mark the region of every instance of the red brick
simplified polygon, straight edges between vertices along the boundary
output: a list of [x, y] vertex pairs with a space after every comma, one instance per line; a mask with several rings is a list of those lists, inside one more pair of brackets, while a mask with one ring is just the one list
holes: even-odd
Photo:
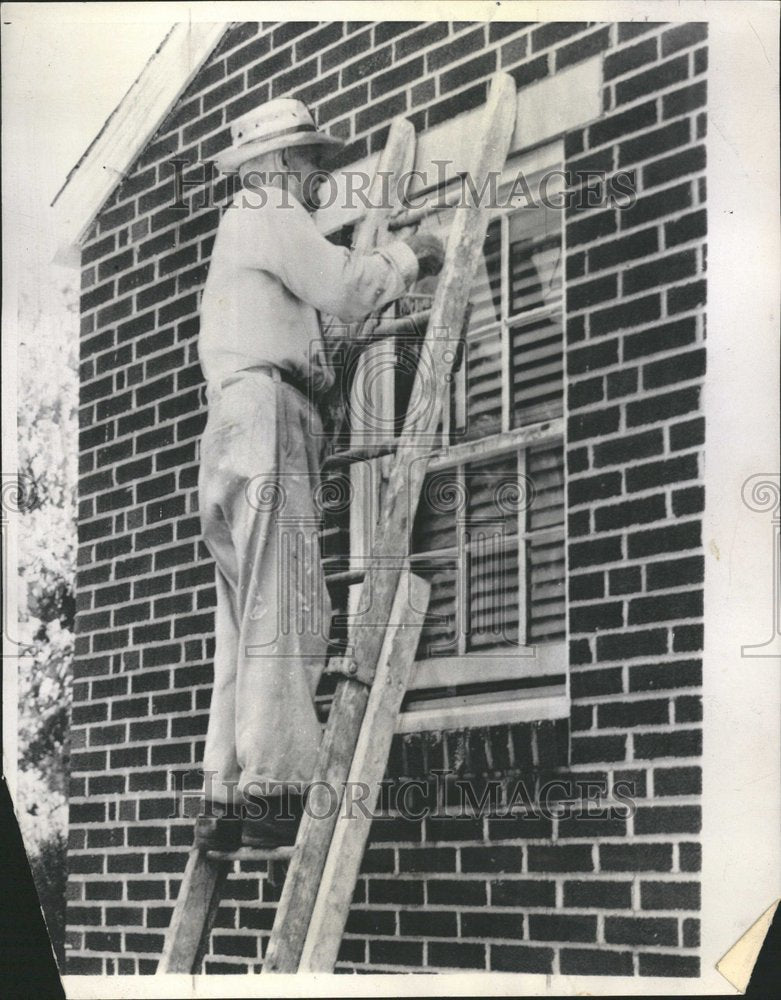
[[490, 951], [490, 967], [492, 971], [504, 972], [550, 974], [552, 970], [553, 950], [548, 948], [512, 945], [492, 945]]
[[[371, 963], [377, 965], [400, 965], [418, 967], [423, 967], [423, 944], [418, 942], [383, 940], [369, 941], [369, 954]], [[353, 942], [342, 942], [345, 944]]]
[[[698, 384], [705, 370], [690, 314], [706, 301], [701, 253], [684, 245], [703, 239], [705, 218], [691, 181], [705, 166], [704, 146], [691, 147], [689, 114], [703, 135], [704, 80], [689, 81], [687, 68], [704, 69], [697, 26], [617, 25], [436, 22], [233, 25], [105, 207], [83, 251], [82, 402], [79, 604], [73, 739], [74, 809], [86, 826], [71, 830], [73, 873], [117, 873], [117, 883], [85, 884], [84, 923], [109, 936], [88, 914], [115, 921], [161, 930], [167, 924], [192, 836], [191, 821], [166, 822], [175, 788], [197, 773], [212, 685], [214, 568], [200, 539], [198, 512], [184, 510], [186, 494], [197, 489], [196, 441], [204, 429], [203, 375], [197, 361], [198, 302], [222, 209], [193, 201], [187, 213], [171, 211], [171, 158], [206, 159], [229, 144], [229, 121], [274, 93], [291, 92], [317, 105], [318, 116], [348, 141], [343, 162], [383, 147], [391, 117], [414, 106], [416, 127], [432, 127], [484, 102], [498, 52], [520, 88], [606, 48], [612, 34], [629, 45], [604, 51], [605, 78], [622, 107], [565, 137], [567, 164], [576, 190], [588, 169], [610, 171], [639, 161], [643, 194], [631, 209], [573, 209], [566, 213], [568, 321], [568, 499], [570, 628], [584, 633], [569, 642], [573, 711], [568, 724], [536, 728], [533, 755], [531, 725], [480, 730], [438, 741], [417, 737], [395, 747], [396, 773], [423, 773], [463, 752], [464, 766], [506, 780], [510, 766], [549, 769], [565, 761], [567, 725], [573, 730], [572, 759], [601, 774], [633, 750], [636, 762], [615, 771], [640, 780], [635, 833], [697, 837], [700, 812], [678, 797], [699, 794], [700, 769], [681, 757], [698, 751], [700, 659], [666, 660], [667, 653], [702, 649], [701, 622], [669, 623], [701, 612], [702, 554], [699, 520], [704, 500], [696, 451], [705, 439]], [[662, 882], [651, 873], [699, 869], [698, 844], [599, 843], [599, 879], [594, 838], [625, 836], [626, 820], [458, 820], [439, 816], [403, 828], [397, 817], [375, 825], [375, 841], [365, 857], [349, 936], [340, 951], [339, 971], [364, 967], [465, 969], [586, 975], [633, 974], [639, 956], [641, 975], [662, 963], [691, 976], [697, 959], [641, 952], [655, 924], [610, 924], [613, 935], [636, 935], [637, 943], [594, 948], [594, 913], [556, 913], [555, 873], [566, 873], [564, 907], [629, 909], [631, 879], [610, 873], [645, 872], [641, 904], [649, 910], [697, 906], [690, 878]], [[229, 882], [228, 895], [249, 905], [221, 907], [209, 971], [256, 971], [281, 885], [250, 873]], [[153, 972], [163, 934], [129, 934], [125, 940], [93, 938], [108, 960], [95, 971]], [[697, 921], [681, 922], [683, 947], [697, 948]], [[215, 207], [231, 196], [222, 178], [214, 184]], [[553, 946], [516, 942], [525, 929], [533, 940], [557, 942]], [[122, 739], [109, 753], [83, 747]], [[428, 942], [396, 940], [399, 933], [431, 938]], [[160, 878], [133, 879], [145, 870], [159, 871]], [[132, 316], [130, 294], [144, 311]], [[354, 116], [365, 135], [351, 135]]]
[[543, 941], [596, 942], [597, 917], [590, 915], [540, 914], [529, 914], [529, 939]]
[[481, 970], [486, 969], [485, 945], [461, 942], [444, 942], [430, 941], [427, 947], [428, 953], [428, 966], [444, 968], [461, 968]]
[[566, 975], [602, 976], [609, 975], [617, 975], [632, 976], [634, 971], [633, 960], [631, 952], [609, 950], [604, 948], [596, 949], [579, 949], [563, 948], [560, 953], [559, 965], [561, 974]]

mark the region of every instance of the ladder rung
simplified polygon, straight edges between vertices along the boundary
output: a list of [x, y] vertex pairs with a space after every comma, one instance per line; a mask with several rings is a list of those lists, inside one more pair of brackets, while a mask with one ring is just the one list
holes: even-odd
[[423, 219], [439, 210], [444, 210], [450, 207], [445, 200], [437, 202], [432, 202], [418, 207], [405, 210], [390, 219], [388, 225], [389, 231], [394, 231], [414, 225], [418, 223]]
[[354, 583], [361, 582], [365, 576], [365, 570], [345, 570], [332, 573], [326, 572], [326, 583]]
[[373, 328], [368, 321], [366, 325], [351, 342], [352, 347], [362, 352], [381, 341], [401, 334], [414, 334], [421, 339], [425, 335], [427, 323], [431, 313], [431, 309], [426, 309], [382, 322]]
[[339, 466], [379, 458], [392, 453], [396, 451], [396, 441], [388, 443], [336, 452], [326, 458], [321, 465], [324, 470], [330, 467]]
[[408, 332], [425, 333], [425, 327], [431, 315], [431, 308], [411, 313], [383, 322], [374, 329], [370, 336], [372, 343], [378, 339]]
[[[450, 190], [431, 201], [427, 202], [422, 205], [403, 210], [391, 217], [388, 223], [389, 230], [393, 231], [413, 225], [435, 212], [445, 210], [454, 206], [464, 199], [464, 193], [463, 182], [459, 183], [459, 178], [452, 178], [448, 184]], [[469, 200], [466, 204], [472, 204]]]
[[207, 851], [207, 856], [210, 861], [251, 861], [274, 860], [283, 860], [291, 857], [295, 848], [291, 846], [283, 846], [276, 848], [262, 848], [242, 847], [234, 851], [221, 851], [213, 850]]

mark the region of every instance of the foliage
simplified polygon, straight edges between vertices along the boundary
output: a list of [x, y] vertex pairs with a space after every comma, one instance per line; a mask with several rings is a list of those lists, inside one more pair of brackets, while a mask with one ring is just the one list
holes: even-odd
[[76, 540], [76, 468], [78, 417], [77, 347], [72, 290], [54, 289], [50, 296], [38, 294], [21, 301], [18, 367], [18, 452], [20, 484], [25, 494], [17, 524], [18, 536], [21, 628], [27, 645], [19, 659], [19, 768], [16, 805], [21, 829], [51, 939], [59, 960], [63, 958], [67, 869], [67, 798], [72, 661], [74, 650]]
[[69, 749], [69, 722], [71, 669], [73, 650], [73, 635], [56, 620], [40, 624], [31, 651], [31, 660], [20, 678], [20, 689], [24, 703], [19, 715], [19, 765], [22, 770], [34, 769], [45, 778], [49, 792], [67, 797], [67, 784]]
[[60, 968], [64, 968], [65, 954], [64, 950], [66, 910], [67, 856], [67, 838], [59, 831], [55, 831], [49, 838], [41, 843], [37, 852], [30, 857], [31, 870], [52, 945]]

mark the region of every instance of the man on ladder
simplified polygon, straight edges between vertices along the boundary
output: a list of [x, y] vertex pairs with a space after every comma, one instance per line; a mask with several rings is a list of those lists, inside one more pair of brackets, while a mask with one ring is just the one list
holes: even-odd
[[238, 171], [243, 186], [220, 222], [202, 302], [199, 356], [207, 383], [209, 414], [201, 445], [199, 500], [204, 541], [215, 560], [217, 597], [214, 684], [204, 758], [205, 806], [196, 822], [195, 848], [230, 851], [240, 846], [271, 848], [293, 843], [307, 785], [312, 779], [321, 734], [313, 698], [326, 660], [331, 607], [321, 568], [313, 496], [322, 455], [323, 429], [315, 401], [332, 385], [335, 376], [316, 346], [321, 340], [320, 311], [350, 324], [399, 297], [420, 277], [439, 273], [445, 253], [439, 240], [418, 234], [369, 253], [351, 252], [327, 242], [311, 218], [327, 152], [340, 142], [317, 129], [307, 108], [297, 99], [276, 99], [257, 108], [232, 124], [232, 145], [218, 163], [223, 172]]

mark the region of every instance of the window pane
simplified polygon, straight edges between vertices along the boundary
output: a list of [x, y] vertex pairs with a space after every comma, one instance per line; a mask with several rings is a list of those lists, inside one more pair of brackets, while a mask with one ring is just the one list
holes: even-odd
[[516, 534], [518, 529], [518, 514], [521, 495], [518, 479], [518, 460], [515, 451], [491, 459], [468, 464], [464, 469], [464, 482], [466, 491], [467, 507], [466, 523], [470, 530], [482, 527], [496, 526], [506, 534]]
[[497, 219], [489, 227], [484, 246], [483, 255], [478, 267], [470, 298], [472, 308], [466, 346], [465, 363], [466, 426], [461, 438], [476, 439], [501, 431], [502, 372], [501, 357], [501, 334], [499, 324], [502, 310], [501, 275], [501, 225]]
[[393, 434], [398, 435], [402, 431], [417, 371], [423, 341], [422, 336], [406, 335], [401, 335], [388, 342], [390, 355], [390, 344], [396, 352], [393, 361], [395, 365], [394, 376], [395, 389]]
[[509, 310], [511, 317], [536, 309], [535, 318], [514, 323], [510, 329], [511, 397], [511, 423], [515, 426], [561, 414], [563, 407], [563, 334], [561, 318], [561, 212], [549, 207], [522, 208], [511, 216], [509, 222]]
[[450, 468], [430, 473], [425, 477], [414, 523], [412, 537], [412, 553], [419, 553], [452, 548], [457, 544], [457, 518], [463, 518], [463, 491], [456, 468]]
[[545, 540], [529, 540], [527, 552], [528, 614], [528, 643], [532, 644], [560, 640], [565, 634], [564, 571], [564, 545], [561, 539], [553, 540], [549, 538]]
[[527, 543], [527, 642], [531, 644], [562, 639], [565, 633], [564, 472], [563, 444], [537, 446], [528, 450], [526, 470], [534, 489], [534, 498], [526, 513], [527, 531], [532, 533]]
[[519, 512], [524, 508], [525, 496], [518, 479], [518, 457], [515, 451], [491, 459], [467, 465], [464, 470], [464, 480], [468, 487], [467, 528], [468, 556], [468, 587], [464, 593], [468, 608], [467, 650], [477, 650], [518, 643], [518, 554], [517, 541]]
[[[412, 562], [414, 570], [431, 579], [431, 590], [426, 625], [422, 632], [416, 658], [423, 659], [438, 656], [452, 656], [458, 653], [456, 618], [456, 610], [458, 518], [463, 516], [463, 495], [457, 468], [432, 471], [425, 478], [414, 523], [411, 542]], [[436, 555], [436, 550], [453, 549], [450, 555]]]
[[443, 568], [430, 574], [431, 589], [427, 615], [427, 623], [423, 630], [416, 655], [416, 659], [426, 659], [441, 656], [452, 656], [458, 653], [455, 612], [456, 570], [452, 562], [448, 564], [441, 562]]
[[512, 379], [511, 414], [513, 427], [534, 421], [560, 415], [563, 411], [563, 335], [560, 315], [556, 314], [551, 317], [540, 317], [525, 324], [512, 327], [510, 331]]
[[478, 265], [470, 296], [470, 302], [472, 307], [469, 330], [472, 332], [488, 324], [498, 322], [501, 317], [501, 226], [497, 219], [489, 225], [483, 249], [483, 255]]
[[533, 532], [564, 524], [564, 484], [563, 445], [559, 443], [534, 446], [528, 449], [526, 461], [526, 473], [534, 494], [526, 510], [527, 531]]
[[[501, 431], [501, 413], [502, 385], [500, 323], [502, 316], [501, 243], [502, 236], [500, 220], [495, 220], [489, 225], [481, 259], [478, 264], [470, 295], [471, 308], [462, 372], [455, 377], [453, 384], [449, 428], [453, 440], [476, 439]], [[439, 214], [421, 229], [437, 233], [446, 243], [449, 230], [455, 218], [456, 210], [450, 209]]]
[[467, 342], [465, 358], [466, 372], [466, 425], [462, 439], [479, 439], [501, 431], [501, 402], [502, 396], [500, 327], [495, 327], [477, 335], [470, 336]]
[[469, 616], [469, 627], [467, 635], [467, 651], [484, 650], [518, 644], [518, 544], [506, 544], [507, 536], [500, 531], [487, 529], [472, 531], [470, 535], [468, 596]]
[[509, 219], [509, 315], [514, 316], [521, 312], [546, 306], [553, 309], [561, 307], [561, 211], [540, 206], [523, 208], [513, 213]]

